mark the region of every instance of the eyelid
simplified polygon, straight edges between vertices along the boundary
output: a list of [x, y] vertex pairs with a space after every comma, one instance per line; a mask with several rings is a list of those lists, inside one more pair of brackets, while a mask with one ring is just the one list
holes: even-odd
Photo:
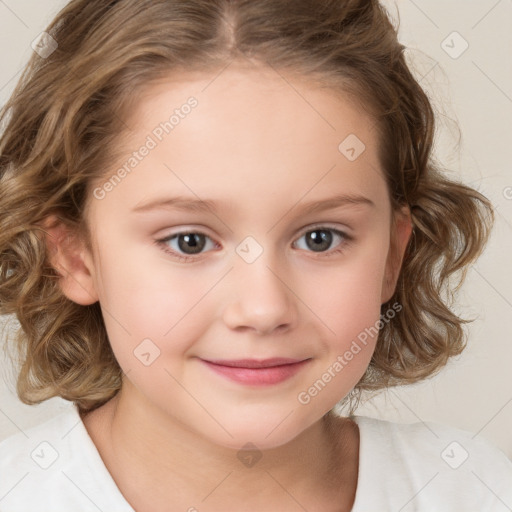
[[345, 225], [341, 226], [333, 224], [328, 222], [324, 223], [320, 222], [321, 223], [315, 223], [307, 226], [300, 231], [299, 232], [301, 237], [306, 233], [307, 233], [316, 229], [325, 228], [335, 231], [341, 232], [349, 238], [351, 229]]
[[[294, 242], [305, 234], [316, 229], [325, 228], [338, 232], [344, 235], [347, 239], [351, 238], [350, 233], [351, 229], [345, 225], [341, 227], [328, 222], [317, 222], [304, 227], [299, 230], [297, 237], [293, 240]], [[204, 226], [196, 226], [192, 227], [188, 226], [179, 229], [179, 230], [158, 238], [161, 240], [170, 239], [178, 235], [192, 233], [204, 235], [217, 243], [214, 237], [208, 233], [209, 229]]]
[[334, 227], [326, 223], [308, 226], [303, 230], [301, 231], [299, 236], [294, 240], [293, 245], [297, 244], [298, 241], [305, 235], [310, 232], [318, 230], [330, 231], [334, 233], [343, 240], [338, 244], [326, 251], [321, 251], [317, 252], [313, 251], [305, 251], [312, 254], [317, 254], [324, 257], [328, 257], [337, 253], [344, 251], [345, 247], [354, 240], [354, 237], [343, 229], [340, 229], [338, 226]]
[[[209, 239], [213, 244], [219, 247], [218, 242], [212, 237], [200, 229], [194, 228], [183, 228], [164, 237], [156, 239], [154, 243], [176, 260], [184, 262], [199, 262], [203, 256], [214, 251], [211, 249], [208, 251], [190, 255], [170, 249], [167, 243], [179, 235], [192, 233], [202, 235]], [[296, 244], [298, 240], [308, 233], [317, 230], [322, 230], [331, 231], [335, 233], [343, 239], [337, 246], [326, 251], [305, 251], [305, 252], [319, 255], [319, 257], [328, 258], [337, 254], [344, 252], [346, 246], [353, 241], [354, 237], [338, 227], [334, 227], [329, 223], [317, 223], [305, 227], [301, 230], [299, 235], [294, 239], [292, 245]]]
[[[188, 234], [197, 234], [205, 236], [205, 238], [211, 241], [214, 245], [218, 247], [219, 243], [211, 236], [202, 229], [204, 228], [199, 229], [193, 228], [185, 228], [162, 237], [157, 237], [154, 243], [161, 244], [166, 244], [171, 240], [181, 235]], [[202, 252], [195, 255], [188, 255], [177, 253], [178, 255], [182, 256], [199, 257], [204, 254], [211, 251], [205, 251], [207, 252]], [[169, 252], [176, 253], [174, 250], [169, 249]]]

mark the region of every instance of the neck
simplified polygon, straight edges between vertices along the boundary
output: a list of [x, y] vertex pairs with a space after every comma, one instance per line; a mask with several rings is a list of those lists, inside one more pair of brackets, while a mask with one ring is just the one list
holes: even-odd
[[157, 409], [125, 381], [123, 389], [97, 412], [102, 416], [103, 434], [94, 439], [106, 465], [124, 496], [138, 512], [151, 507], [151, 511], [166, 510], [214, 511], [230, 509], [244, 511], [318, 509], [320, 497], [326, 501], [323, 511], [331, 511], [349, 510], [354, 498], [357, 477], [358, 439], [354, 447], [354, 424], [349, 420], [327, 415], [284, 445], [261, 452], [257, 450], [244, 452], [218, 445]]

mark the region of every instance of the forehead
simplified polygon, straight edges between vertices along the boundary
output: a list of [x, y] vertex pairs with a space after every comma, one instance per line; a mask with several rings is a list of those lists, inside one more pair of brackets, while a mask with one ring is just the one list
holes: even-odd
[[[164, 122], [191, 97], [197, 100], [198, 108], [194, 108], [191, 116], [192, 122], [182, 123], [173, 130], [173, 137], [187, 134], [187, 126], [197, 135], [205, 134], [212, 135], [212, 129], [220, 136], [228, 134], [242, 136], [246, 134], [268, 143], [272, 140], [275, 146], [283, 147], [287, 140], [298, 141], [312, 136], [315, 132], [328, 137], [328, 142], [343, 136], [347, 130], [351, 130], [369, 143], [373, 142], [373, 120], [358, 105], [352, 96], [339, 89], [335, 89], [332, 80], [330, 88], [325, 80], [279, 71], [269, 67], [233, 64], [221, 70], [207, 74], [203, 72], [178, 72], [142, 88], [130, 111], [128, 123], [131, 129], [126, 140], [130, 140], [130, 135], [140, 136], [141, 132], [149, 133], [159, 123]], [[264, 136], [282, 127], [281, 137], [277, 139]], [[267, 128], [264, 130], [250, 130], [251, 126], [255, 128]], [[246, 128], [241, 134], [239, 128]]]
[[[175, 195], [194, 195], [198, 198], [230, 196], [248, 206], [264, 208], [267, 201], [296, 203], [307, 194], [309, 199], [332, 193], [365, 194], [377, 203], [385, 198], [384, 183], [377, 156], [377, 133], [373, 120], [352, 101], [348, 95], [320, 86], [318, 82], [296, 75], [290, 75], [267, 68], [228, 67], [216, 73], [188, 73], [176, 74], [146, 87], [136, 99], [127, 119], [128, 130], [121, 139], [125, 154], [117, 163], [119, 167], [128, 162], [134, 152], [148, 143], [151, 148], [108, 197], [110, 201], [125, 201], [134, 205], [158, 195], [164, 190], [175, 191]], [[260, 198], [260, 203], [247, 201], [248, 196]], [[184, 108], [192, 97], [194, 106]]]

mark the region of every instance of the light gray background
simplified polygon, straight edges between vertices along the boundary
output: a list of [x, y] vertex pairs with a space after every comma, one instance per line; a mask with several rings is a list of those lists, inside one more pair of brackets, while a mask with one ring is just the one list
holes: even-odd
[[[467, 183], [478, 188], [492, 200], [496, 208], [497, 220], [491, 241], [484, 255], [472, 268], [460, 295], [460, 314], [479, 317], [468, 329], [469, 339], [467, 351], [449, 364], [439, 376], [415, 386], [391, 390], [361, 407], [356, 413], [403, 422], [434, 421], [459, 427], [479, 434], [491, 441], [512, 457], [512, 339], [509, 321], [512, 315], [512, 175], [510, 157], [512, 126], [512, 2], [508, 0], [483, 0], [472, 2], [465, 0], [398, 0], [394, 2], [384, 1], [394, 17], [398, 8], [401, 21], [399, 39], [408, 47], [407, 55], [415, 74], [432, 99], [439, 117], [436, 135], [436, 153], [440, 160]], [[0, 104], [6, 101], [32, 51], [30, 44], [66, 2], [62, 0], [0, 0]], [[5, 360], [1, 360], [0, 397], [0, 439], [42, 421], [70, 405], [61, 399], [53, 399], [37, 406], [26, 406], [15, 397], [12, 371]], [[459, 57], [452, 58], [464, 42], [453, 31], [457, 31], [470, 46]], [[459, 124], [462, 134], [460, 147], [455, 123]]]

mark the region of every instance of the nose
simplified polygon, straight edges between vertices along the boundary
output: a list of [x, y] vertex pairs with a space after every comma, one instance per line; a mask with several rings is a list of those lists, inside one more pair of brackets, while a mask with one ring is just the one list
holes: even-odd
[[242, 260], [236, 262], [234, 270], [229, 277], [228, 302], [223, 315], [224, 322], [230, 328], [236, 330], [251, 330], [261, 334], [285, 331], [294, 327], [298, 318], [296, 297], [284, 274], [278, 271], [268, 258], [264, 258], [265, 252], [254, 262], [249, 264]]

